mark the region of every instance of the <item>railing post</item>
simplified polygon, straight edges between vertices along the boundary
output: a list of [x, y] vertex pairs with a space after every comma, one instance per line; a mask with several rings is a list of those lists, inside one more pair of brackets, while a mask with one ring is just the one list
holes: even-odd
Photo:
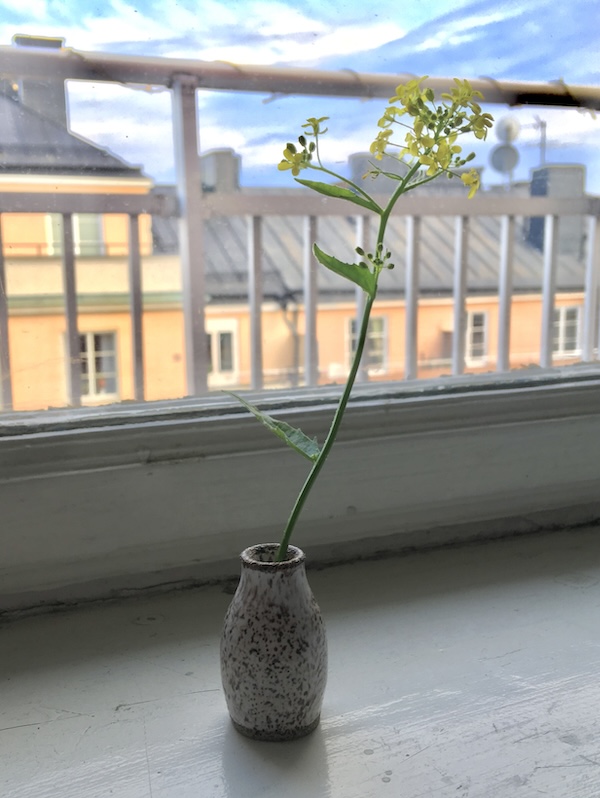
[[554, 312], [556, 269], [558, 246], [558, 240], [559, 220], [557, 216], [547, 215], [545, 219], [544, 235], [542, 301], [542, 320], [541, 343], [540, 366], [547, 368], [552, 366], [553, 356], [553, 342]]
[[172, 98], [175, 159], [180, 216], [179, 225], [179, 241], [182, 276], [182, 298], [183, 302], [187, 389], [188, 395], [197, 395], [208, 391], [208, 364], [205, 325], [205, 288], [202, 204], [202, 191], [198, 142], [196, 91], [197, 86], [196, 79], [183, 75], [175, 78], [172, 85]]
[[498, 346], [497, 361], [497, 371], [510, 371], [510, 333], [513, 280], [514, 240], [515, 220], [513, 215], [505, 216], [501, 220], [500, 261], [499, 292]]
[[139, 216], [135, 214], [129, 214], [129, 248], [128, 259], [131, 327], [134, 387], [134, 398], [139, 401], [144, 401], [144, 374], [143, 351], [143, 307], [141, 277], [141, 266], [139, 228]]
[[248, 242], [248, 267], [249, 289], [250, 319], [250, 383], [253, 390], [263, 389], [262, 319], [263, 284], [262, 277], [262, 217], [253, 216], [247, 218]]
[[[369, 247], [370, 217], [366, 216], [356, 216], [356, 235], [355, 246], [367, 251]], [[358, 333], [364, 312], [365, 302], [365, 293], [361, 287], [356, 285], [355, 294], [356, 311], [355, 322], [357, 335], [356, 336], [358, 341]], [[357, 374], [357, 382], [363, 382], [368, 381], [368, 367], [366, 363], [366, 359], [363, 355]], [[357, 262], [362, 259], [357, 255]], [[368, 341], [366, 349], [368, 350]]]
[[598, 305], [599, 299], [600, 245], [600, 224], [598, 218], [594, 216], [589, 216], [588, 223], [584, 309], [583, 340], [582, 345], [582, 361], [594, 361], [594, 348], [598, 346], [597, 356], [600, 360], [600, 339], [597, 335], [600, 318]]
[[464, 372], [465, 362], [466, 330], [466, 284], [468, 253], [469, 217], [457, 217], [455, 221], [454, 275], [454, 327], [452, 345], [452, 375], [459, 375]]
[[304, 343], [305, 359], [305, 385], [310, 386], [317, 386], [319, 374], [318, 359], [317, 326], [317, 306], [318, 302], [317, 283], [317, 262], [312, 250], [312, 246], [317, 234], [317, 221], [315, 216], [304, 217], [303, 236], [303, 254], [305, 337]]
[[419, 282], [419, 254], [421, 221], [419, 217], [409, 216], [406, 220], [406, 234], [407, 238], [406, 247], [405, 325], [405, 379], [415, 379], [418, 375], [418, 304]]
[[62, 218], [62, 268], [65, 303], [67, 358], [68, 395], [70, 406], [77, 407], [81, 406], [81, 357], [78, 328], [76, 283], [74, 249], [73, 220], [71, 213], [63, 213]]
[[0, 214], [0, 410], [10, 410], [13, 406], [12, 387], [10, 361], [10, 350], [8, 316], [8, 310], [6, 280], [2, 234], [2, 219]]

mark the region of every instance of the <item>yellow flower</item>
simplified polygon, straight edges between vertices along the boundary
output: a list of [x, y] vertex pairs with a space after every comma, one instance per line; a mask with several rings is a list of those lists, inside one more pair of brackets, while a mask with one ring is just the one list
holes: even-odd
[[468, 199], [471, 199], [476, 193], [480, 186], [480, 178], [479, 174], [475, 169], [471, 169], [468, 173], [461, 174], [461, 179], [465, 185], [469, 187]]
[[301, 170], [307, 167], [305, 151], [297, 152], [294, 147], [288, 147], [283, 152], [284, 159], [278, 165], [278, 170], [282, 171], [291, 169], [293, 176], [297, 176]]
[[381, 160], [386, 150], [387, 145], [392, 134], [392, 130], [388, 129], [379, 131], [375, 140], [370, 146], [370, 152], [374, 155], [377, 160]]

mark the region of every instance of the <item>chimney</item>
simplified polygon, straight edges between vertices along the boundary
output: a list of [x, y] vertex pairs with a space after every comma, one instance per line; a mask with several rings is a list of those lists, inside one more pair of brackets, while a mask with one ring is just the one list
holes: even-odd
[[[68, 115], [64, 82], [51, 76], [44, 78], [17, 77], [19, 86], [18, 92], [19, 100], [22, 104], [64, 127], [68, 127]], [[24, 47], [54, 49], [61, 49], [64, 44], [64, 39], [33, 36], [18, 34], [13, 37], [13, 44], [18, 47]]]
[[201, 156], [201, 166], [202, 186], [204, 191], [213, 192], [230, 193], [239, 190], [239, 181], [241, 157], [231, 148], [210, 150]]
[[[547, 165], [533, 170], [531, 175], [530, 196], [545, 196], [557, 198], [582, 198], [585, 193], [585, 165]], [[585, 235], [584, 230], [584, 219], [580, 216], [561, 216], [559, 224], [559, 243], [558, 250], [560, 254], [571, 254], [579, 258], [583, 257]], [[540, 217], [531, 217], [526, 228], [526, 239], [529, 244], [542, 252], [544, 244], [544, 219]]]

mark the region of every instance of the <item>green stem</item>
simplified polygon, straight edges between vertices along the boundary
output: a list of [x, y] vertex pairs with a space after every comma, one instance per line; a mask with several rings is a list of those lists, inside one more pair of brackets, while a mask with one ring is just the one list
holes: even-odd
[[[324, 444], [298, 496], [288, 519], [276, 557], [276, 562], [281, 562], [286, 558], [289, 541], [307, 498], [328, 456], [337, 436], [350, 395], [355, 382], [367, 337], [369, 320], [373, 304], [376, 299], [379, 270], [375, 273], [376, 280], [375, 289], [372, 296], [368, 294], [365, 305], [356, 349], [348, 379]], [[410, 180], [419, 168], [421, 164], [417, 162], [409, 171], [403, 180], [399, 184], [382, 213], [377, 239], [378, 244], [383, 242], [385, 231], [390, 214], [399, 197], [404, 193]]]
[[313, 466], [298, 496], [288, 519], [276, 557], [277, 562], [283, 561], [286, 557], [290, 538], [306, 500], [324, 464], [335, 441], [356, 377], [367, 337], [369, 318], [376, 294], [376, 288], [372, 296], [367, 296], [356, 350], [348, 379], [327, 436], [320, 453]]

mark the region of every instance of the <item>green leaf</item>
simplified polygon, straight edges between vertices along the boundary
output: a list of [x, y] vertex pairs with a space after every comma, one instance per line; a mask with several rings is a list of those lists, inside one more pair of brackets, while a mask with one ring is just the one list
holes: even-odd
[[260, 421], [277, 436], [286, 442], [289, 446], [312, 462], [316, 460], [319, 455], [321, 450], [316, 440], [310, 438], [299, 429], [293, 427], [285, 422], [279, 421], [266, 414], [234, 392], [228, 391], [224, 392], [233, 396], [242, 404]]
[[321, 194], [332, 197], [347, 200], [381, 215], [382, 211], [379, 205], [372, 200], [341, 187], [325, 183], [297, 178], [297, 182]]
[[350, 280], [361, 287], [371, 298], [375, 298], [376, 288], [376, 284], [375, 277], [368, 267], [360, 265], [356, 263], [345, 263], [325, 253], [315, 244], [313, 248], [314, 253], [318, 261], [323, 265], [332, 271]]

